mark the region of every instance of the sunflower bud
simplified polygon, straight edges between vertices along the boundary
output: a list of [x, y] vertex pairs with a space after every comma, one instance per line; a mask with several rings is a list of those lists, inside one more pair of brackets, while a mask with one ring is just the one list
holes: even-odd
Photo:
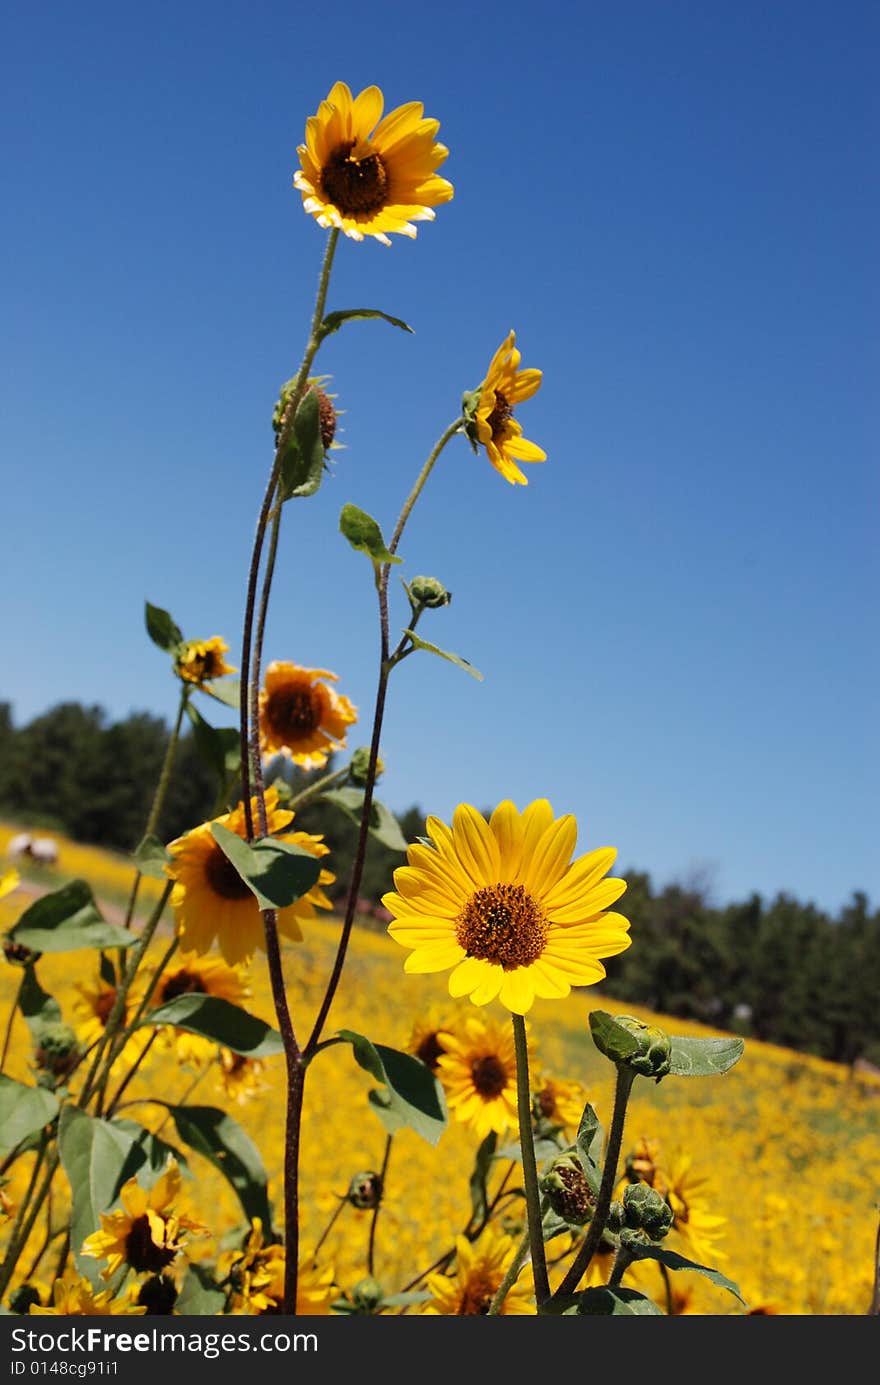
[[346, 1197], [349, 1203], [360, 1210], [374, 1210], [380, 1205], [382, 1194], [382, 1180], [379, 1173], [371, 1171], [357, 1173], [351, 1180]]
[[[359, 786], [364, 786], [367, 782], [370, 758], [370, 747], [363, 746], [357, 748], [353, 753], [349, 768], [349, 776], [353, 783]], [[377, 757], [375, 778], [378, 779], [383, 772], [385, 767], [381, 757]]]
[[639, 1049], [625, 1060], [626, 1064], [639, 1074], [646, 1077], [652, 1077], [658, 1082], [670, 1072], [671, 1058], [671, 1040], [665, 1032], [654, 1026], [650, 1026], [635, 1017], [628, 1015], [617, 1015], [613, 1017], [615, 1023], [629, 1032], [639, 1042]]
[[5, 958], [11, 964], [25, 967], [39, 960], [41, 953], [33, 950], [23, 944], [15, 942], [11, 937], [5, 936], [2, 945]]
[[366, 1277], [357, 1282], [351, 1291], [351, 1299], [355, 1313], [366, 1314], [375, 1314], [380, 1307], [384, 1298], [384, 1291], [381, 1285], [372, 1277]]
[[540, 1188], [555, 1213], [568, 1223], [581, 1226], [591, 1221], [595, 1207], [595, 1199], [589, 1187], [583, 1168], [575, 1155], [566, 1153], [555, 1158], [549, 1169], [541, 1178]]
[[672, 1226], [674, 1212], [664, 1198], [654, 1189], [641, 1181], [626, 1187], [623, 1196], [623, 1207], [625, 1227], [633, 1232], [642, 1232], [650, 1241], [658, 1241], [664, 1238]]
[[623, 1204], [616, 1200], [611, 1202], [606, 1223], [606, 1230], [612, 1235], [618, 1235], [624, 1225], [625, 1216]]
[[74, 1030], [68, 1024], [58, 1021], [44, 1024], [40, 1030], [38, 1044], [35, 1051], [35, 1056], [38, 1067], [45, 1073], [55, 1078], [62, 1078], [70, 1072], [79, 1057], [79, 1044]]
[[451, 595], [439, 580], [433, 577], [417, 576], [412, 581], [409, 588], [410, 596], [414, 602], [430, 609], [438, 608], [449, 604], [451, 600]]

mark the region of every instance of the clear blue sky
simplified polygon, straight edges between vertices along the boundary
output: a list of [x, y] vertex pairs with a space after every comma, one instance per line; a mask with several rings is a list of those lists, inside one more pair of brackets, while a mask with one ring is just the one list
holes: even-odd
[[514, 489], [457, 439], [431, 480], [402, 545], [406, 575], [437, 574], [455, 594], [451, 607], [425, 618], [424, 633], [481, 668], [482, 683], [427, 655], [407, 661], [393, 679], [384, 744], [386, 802], [449, 816], [456, 803], [549, 797], [555, 810], [578, 815], [581, 850], [607, 843], [660, 884], [702, 873], [717, 902], [783, 890], [836, 912], [858, 887], [878, 901], [878, 178], [878, 7], [872, 3], [653, 3], [374, 5], [48, 3], [8, 9], [2, 40], [2, 398], [4, 618], [1, 690], [19, 725], [65, 698], [102, 704], [113, 718], [143, 709], [172, 718], [177, 686], [142, 628], [144, 598], [170, 609], [188, 637], [225, 635], [237, 661], [249, 545], [271, 458], [273, 402], [300, 359], [324, 238], [291, 186], [305, 121], [336, 80], [383, 87], [388, 108], [416, 98], [439, 120], [455, 197], [412, 242], [341, 244], [329, 306], [376, 305], [413, 323], [415, 336], [360, 322], [330, 340], [319, 360], [344, 410], [344, 451], [316, 499], [287, 508], [265, 656], [331, 668], [362, 713], [350, 745], [367, 742], [379, 640], [368, 564], [337, 533], [346, 501], [371, 511], [389, 532], [419, 465], [510, 327], [544, 386], [518, 416], [550, 459]]

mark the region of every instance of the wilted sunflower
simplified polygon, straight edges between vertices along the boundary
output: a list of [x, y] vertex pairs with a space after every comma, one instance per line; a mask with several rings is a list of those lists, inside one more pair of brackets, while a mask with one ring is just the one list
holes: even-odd
[[134, 1176], [125, 1183], [120, 1192], [121, 1210], [101, 1214], [101, 1229], [88, 1236], [81, 1245], [83, 1254], [108, 1261], [100, 1276], [107, 1281], [124, 1265], [136, 1272], [158, 1274], [170, 1266], [184, 1247], [188, 1235], [207, 1235], [209, 1229], [173, 1209], [180, 1195], [181, 1179], [178, 1164], [172, 1156], [165, 1171], [150, 1190], [146, 1191]]
[[537, 369], [519, 369], [521, 354], [515, 346], [515, 335], [512, 331], [493, 356], [486, 376], [479, 389], [479, 397], [473, 419], [467, 430], [472, 440], [485, 446], [491, 464], [511, 484], [529, 484], [516, 462], [534, 463], [546, 460], [546, 452], [522, 436], [522, 428], [513, 415], [514, 406], [532, 397], [540, 387], [543, 373]]
[[[275, 1243], [264, 1244], [262, 1220], [253, 1217], [250, 1231], [241, 1250], [237, 1252], [224, 1252], [218, 1262], [218, 1278], [229, 1283], [232, 1289], [231, 1304], [232, 1312], [255, 1315], [280, 1314], [284, 1298], [285, 1252], [283, 1245]], [[333, 1294], [334, 1272], [332, 1268], [302, 1264], [298, 1270], [296, 1311], [298, 1315], [327, 1315]]]
[[[201, 994], [218, 997], [238, 1006], [251, 996], [251, 990], [244, 977], [242, 968], [229, 966], [221, 957], [193, 952], [176, 957], [173, 965], [163, 973], [151, 1001], [151, 1009], [163, 1005], [182, 995]], [[161, 1026], [161, 1042], [166, 1047], [174, 1047], [179, 1063], [198, 1066], [212, 1060], [219, 1050], [216, 1043], [199, 1035], [169, 1026]]]
[[603, 879], [616, 856], [614, 848], [600, 848], [570, 862], [578, 830], [571, 814], [555, 820], [550, 803], [541, 798], [520, 813], [510, 800], [499, 804], [488, 823], [474, 807], [461, 804], [454, 813], [452, 829], [430, 816], [425, 827], [433, 845], [413, 844], [408, 849], [408, 865], [394, 871], [395, 891], [382, 898], [394, 918], [387, 931], [403, 946], [413, 950], [404, 965], [407, 973], [430, 973], [451, 969], [449, 992], [456, 997], [467, 995], [479, 1006], [498, 998], [512, 1013], [526, 1014], [536, 997], [563, 998], [572, 987], [597, 983], [607, 974], [600, 960], [623, 951], [629, 944], [629, 921], [618, 913], [604, 912], [627, 888], [623, 879]]
[[175, 668], [180, 678], [187, 682], [198, 684], [235, 672], [235, 668], [226, 664], [223, 655], [230, 647], [220, 636], [203, 641], [189, 641], [182, 647], [175, 664]]
[[[429, 1274], [424, 1285], [433, 1297], [420, 1310], [423, 1315], [487, 1315], [493, 1299], [517, 1250], [517, 1243], [490, 1223], [476, 1242], [470, 1243], [463, 1235], [456, 1238], [455, 1272], [451, 1275]], [[527, 1266], [507, 1295], [499, 1311], [499, 1315], [535, 1315], [535, 1310], [530, 1274]]]
[[435, 219], [434, 206], [452, 199], [454, 187], [435, 172], [448, 156], [448, 150], [435, 139], [440, 122], [423, 118], [424, 105], [415, 101], [397, 108], [382, 119], [384, 96], [376, 85], [364, 89], [355, 99], [346, 83], [337, 82], [314, 116], [307, 118], [305, 144], [298, 147], [301, 169], [296, 172], [293, 185], [303, 194], [303, 208], [323, 227], [335, 227], [357, 242], [369, 235], [390, 246], [389, 231], [414, 238], [418, 232], [412, 222]]
[[467, 1124], [481, 1140], [492, 1131], [500, 1135], [517, 1124], [516, 1056], [513, 1033], [509, 1025], [472, 1016], [464, 1021], [459, 1033], [446, 1032], [439, 1035], [444, 1048], [437, 1061], [437, 1074], [446, 1092], [448, 1105], [458, 1120]]
[[133, 1304], [129, 1299], [114, 1299], [113, 1291], [109, 1289], [95, 1293], [90, 1283], [69, 1266], [53, 1286], [53, 1306], [49, 1307], [33, 1304], [29, 1307], [29, 1315], [79, 1315], [92, 1316], [115, 1315], [144, 1315], [147, 1307]]
[[[175, 883], [171, 899], [183, 947], [202, 954], [208, 951], [216, 939], [227, 963], [233, 967], [249, 959], [257, 948], [265, 949], [265, 932], [258, 902], [219, 847], [207, 822], [169, 844], [168, 849], [174, 860], [164, 869]], [[317, 884], [292, 905], [276, 910], [278, 933], [294, 941], [302, 940], [301, 922], [315, 917], [315, 908], [331, 909], [331, 904], [322, 887], [333, 882], [333, 873], [322, 869]], [[265, 793], [268, 833], [279, 841], [296, 844], [318, 858], [330, 853], [320, 837], [306, 833], [285, 831], [295, 814], [277, 808], [278, 793], [272, 786]], [[243, 838], [247, 838], [243, 803], [214, 820]], [[255, 798], [252, 803], [254, 818], [257, 810]]]
[[306, 771], [324, 766], [330, 753], [344, 748], [347, 728], [357, 720], [357, 710], [348, 699], [320, 680], [338, 681], [337, 675], [323, 669], [309, 669], [285, 661], [273, 661], [266, 669], [264, 686], [259, 692], [259, 724], [261, 753], [267, 755], [281, 752]]

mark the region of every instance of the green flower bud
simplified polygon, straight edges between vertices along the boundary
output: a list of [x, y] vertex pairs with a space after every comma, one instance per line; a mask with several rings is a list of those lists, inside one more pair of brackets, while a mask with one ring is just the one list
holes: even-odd
[[424, 576], [417, 576], [412, 581], [409, 588], [410, 594], [413, 601], [430, 609], [442, 607], [450, 603], [451, 595], [437, 578]]
[[351, 1298], [355, 1312], [363, 1314], [375, 1314], [384, 1300], [384, 1291], [381, 1285], [372, 1277], [365, 1277], [356, 1283], [351, 1291]]
[[616, 1024], [627, 1030], [639, 1043], [639, 1049], [625, 1060], [626, 1064], [639, 1074], [648, 1077], [652, 1077], [658, 1082], [670, 1072], [671, 1058], [671, 1040], [665, 1032], [654, 1026], [650, 1026], [630, 1015], [617, 1015], [613, 1017]]
[[623, 1196], [623, 1208], [625, 1227], [634, 1232], [643, 1232], [648, 1240], [655, 1241], [662, 1240], [671, 1228], [673, 1220], [673, 1212], [666, 1200], [654, 1189], [641, 1181], [626, 1187]]
[[357, 1173], [351, 1180], [346, 1197], [348, 1202], [353, 1206], [361, 1210], [372, 1210], [378, 1207], [381, 1201], [382, 1193], [382, 1179], [379, 1173], [371, 1171]]
[[58, 1021], [45, 1024], [41, 1027], [35, 1056], [38, 1067], [55, 1077], [63, 1077], [72, 1069], [79, 1055], [80, 1047], [74, 1030], [68, 1024]]
[[625, 1217], [623, 1205], [620, 1201], [614, 1200], [610, 1205], [606, 1225], [606, 1230], [612, 1235], [617, 1235], [624, 1225]]
[[575, 1155], [566, 1153], [557, 1157], [540, 1180], [540, 1188], [554, 1212], [566, 1222], [581, 1226], [592, 1220], [596, 1201], [591, 1191], [583, 1168]]
[[[365, 785], [367, 781], [370, 757], [370, 747], [361, 746], [354, 751], [349, 767], [349, 776], [353, 783], [359, 786]], [[384, 764], [381, 757], [377, 757], [376, 776], [377, 780], [384, 771]]]

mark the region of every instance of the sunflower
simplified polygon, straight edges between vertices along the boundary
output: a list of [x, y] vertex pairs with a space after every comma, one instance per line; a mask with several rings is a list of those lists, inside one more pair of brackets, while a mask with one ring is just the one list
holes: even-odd
[[467, 1124], [481, 1140], [492, 1131], [500, 1135], [517, 1124], [516, 1060], [513, 1034], [509, 1025], [472, 1016], [465, 1020], [460, 1034], [445, 1032], [439, 1036], [444, 1048], [437, 1061], [437, 1074], [446, 1091], [448, 1104], [458, 1120]]
[[[205, 954], [217, 938], [224, 960], [233, 968], [251, 957], [257, 948], [266, 949], [262, 916], [256, 899], [218, 846], [208, 821], [168, 845], [173, 860], [165, 870], [174, 883], [171, 900], [184, 948]], [[322, 869], [317, 884], [291, 905], [276, 911], [279, 934], [296, 941], [301, 941], [300, 922], [315, 917], [315, 907], [328, 909], [332, 907], [322, 887], [335, 880], [331, 872]], [[290, 810], [279, 810], [277, 790], [270, 786], [265, 795], [268, 833], [281, 841], [293, 843], [319, 858], [329, 853], [321, 838], [307, 833], [285, 831], [295, 816]], [[245, 839], [246, 833], [243, 803], [214, 820]], [[251, 806], [256, 817], [256, 799]]]
[[728, 1258], [717, 1246], [717, 1241], [723, 1237], [728, 1218], [712, 1213], [708, 1177], [693, 1173], [691, 1156], [680, 1153], [660, 1175], [661, 1188], [674, 1214], [672, 1229], [680, 1238], [686, 1255], [701, 1264], [710, 1265]]
[[[517, 1250], [517, 1242], [490, 1224], [476, 1243], [470, 1243], [463, 1235], [456, 1238], [455, 1272], [451, 1275], [433, 1274], [427, 1276], [425, 1287], [433, 1296], [420, 1310], [425, 1315], [487, 1315], [493, 1298]], [[502, 1315], [534, 1315], [535, 1309], [531, 1287], [526, 1288], [520, 1280], [514, 1284], [498, 1311]]]
[[126, 1299], [115, 1299], [111, 1289], [95, 1293], [90, 1283], [69, 1266], [53, 1286], [53, 1306], [49, 1307], [33, 1304], [29, 1307], [29, 1315], [79, 1315], [92, 1316], [115, 1315], [144, 1315], [147, 1310], [145, 1306], [135, 1305]]
[[576, 1132], [588, 1099], [587, 1091], [578, 1081], [557, 1079], [545, 1074], [537, 1074], [532, 1081], [532, 1109], [536, 1119], [569, 1133]]
[[603, 879], [617, 853], [611, 848], [599, 848], [569, 863], [578, 830], [573, 815], [554, 819], [550, 803], [540, 798], [520, 813], [511, 801], [501, 802], [488, 821], [471, 805], [460, 805], [455, 811], [451, 829], [434, 817], [426, 819], [431, 845], [416, 843], [408, 847], [408, 864], [394, 871], [395, 891], [382, 898], [394, 919], [387, 931], [411, 953], [404, 966], [408, 973], [428, 973], [451, 969], [449, 993], [483, 1006], [497, 997], [513, 1014], [526, 1014], [535, 998], [565, 998], [572, 987], [597, 983], [607, 974], [599, 958], [615, 955], [629, 946], [629, 922], [622, 915], [605, 911], [627, 888], [623, 879]]
[[[242, 967], [231, 967], [220, 957], [193, 952], [180, 956], [172, 967], [164, 972], [152, 998], [151, 1009], [165, 1004], [184, 994], [201, 994], [215, 996], [239, 1006], [251, 995], [251, 990], [244, 978]], [[175, 1047], [178, 1063], [199, 1066], [211, 1061], [219, 1049], [216, 1043], [199, 1035], [176, 1029], [172, 1026], [163, 1026], [160, 1031], [161, 1041], [165, 1047]]]
[[124, 1265], [139, 1273], [159, 1274], [173, 1263], [184, 1246], [188, 1235], [208, 1235], [208, 1229], [188, 1217], [173, 1210], [180, 1193], [181, 1179], [177, 1162], [172, 1156], [165, 1171], [149, 1192], [142, 1188], [135, 1177], [128, 1179], [120, 1191], [121, 1210], [101, 1214], [101, 1228], [83, 1241], [82, 1253], [108, 1262], [100, 1276], [107, 1281]]
[[262, 1060], [249, 1058], [226, 1048], [221, 1048], [219, 1052], [219, 1065], [220, 1073], [217, 1085], [227, 1098], [239, 1104], [243, 1104], [268, 1089], [264, 1075], [265, 1064]]
[[467, 429], [472, 440], [485, 446], [491, 464], [511, 484], [529, 484], [516, 462], [534, 463], [546, 460], [546, 453], [535, 444], [523, 438], [521, 426], [513, 415], [514, 406], [532, 397], [541, 386], [542, 372], [536, 369], [519, 369], [521, 354], [515, 347], [515, 334], [512, 330], [492, 358], [487, 374], [478, 391], [479, 396], [473, 420]]
[[265, 755], [281, 752], [304, 770], [319, 768], [326, 764], [330, 752], [344, 748], [347, 727], [357, 721], [357, 711], [348, 698], [338, 693], [321, 679], [338, 680], [336, 675], [326, 670], [305, 668], [289, 662], [273, 661], [266, 670], [265, 683], [259, 694], [260, 751]]
[[455, 1032], [455, 1025], [447, 1014], [435, 1007], [430, 1007], [424, 1017], [416, 1020], [411, 1029], [409, 1038], [405, 1045], [405, 1051], [420, 1059], [431, 1071], [436, 1072], [439, 1058], [446, 1050], [445, 1035]]
[[213, 637], [204, 641], [189, 641], [182, 648], [175, 663], [175, 670], [182, 680], [199, 685], [227, 674], [236, 672], [235, 668], [226, 664], [223, 656], [230, 646], [219, 637]]
[[[73, 1001], [73, 1010], [79, 1022], [74, 1026], [76, 1035], [83, 1048], [87, 1049], [102, 1037], [117, 996], [117, 987], [99, 976], [92, 982], [75, 982], [75, 989], [79, 996]], [[140, 1059], [152, 1036], [144, 1029], [136, 1029], [126, 1040], [113, 1065], [113, 1071], [117, 1072], [121, 1067], [135, 1063]], [[133, 1019], [137, 1009], [134, 995], [130, 992], [126, 1000], [123, 1016], [118, 1032]]]
[[435, 140], [440, 122], [423, 117], [423, 103], [412, 102], [394, 109], [383, 120], [384, 96], [377, 86], [366, 87], [355, 99], [346, 83], [337, 82], [314, 116], [306, 121], [305, 144], [298, 147], [301, 169], [294, 174], [294, 186], [303, 194], [303, 208], [323, 227], [334, 227], [358, 242], [368, 235], [390, 246], [389, 231], [414, 238], [418, 232], [412, 222], [435, 219], [434, 206], [451, 200], [454, 187], [435, 172], [448, 156], [447, 148]]
[[17, 889], [20, 883], [20, 876], [18, 871], [13, 868], [9, 868], [0, 874], [0, 899], [11, 893]]
[[[261, 1218], [253, 1218], [250, 1231], [240, 1252], [224, 1252], [218, 1263], [218, 1277], [232, 1285], [231, 1307], [234, 1314], [280, 1314], [284, 1298], [285, 1251], [281, 1243], [264, 1244]], [[296, 1315], [327, 1315], [333, 1294], [334, 1272], [332, 1268], [305, 1264], [298, 1267]]]

